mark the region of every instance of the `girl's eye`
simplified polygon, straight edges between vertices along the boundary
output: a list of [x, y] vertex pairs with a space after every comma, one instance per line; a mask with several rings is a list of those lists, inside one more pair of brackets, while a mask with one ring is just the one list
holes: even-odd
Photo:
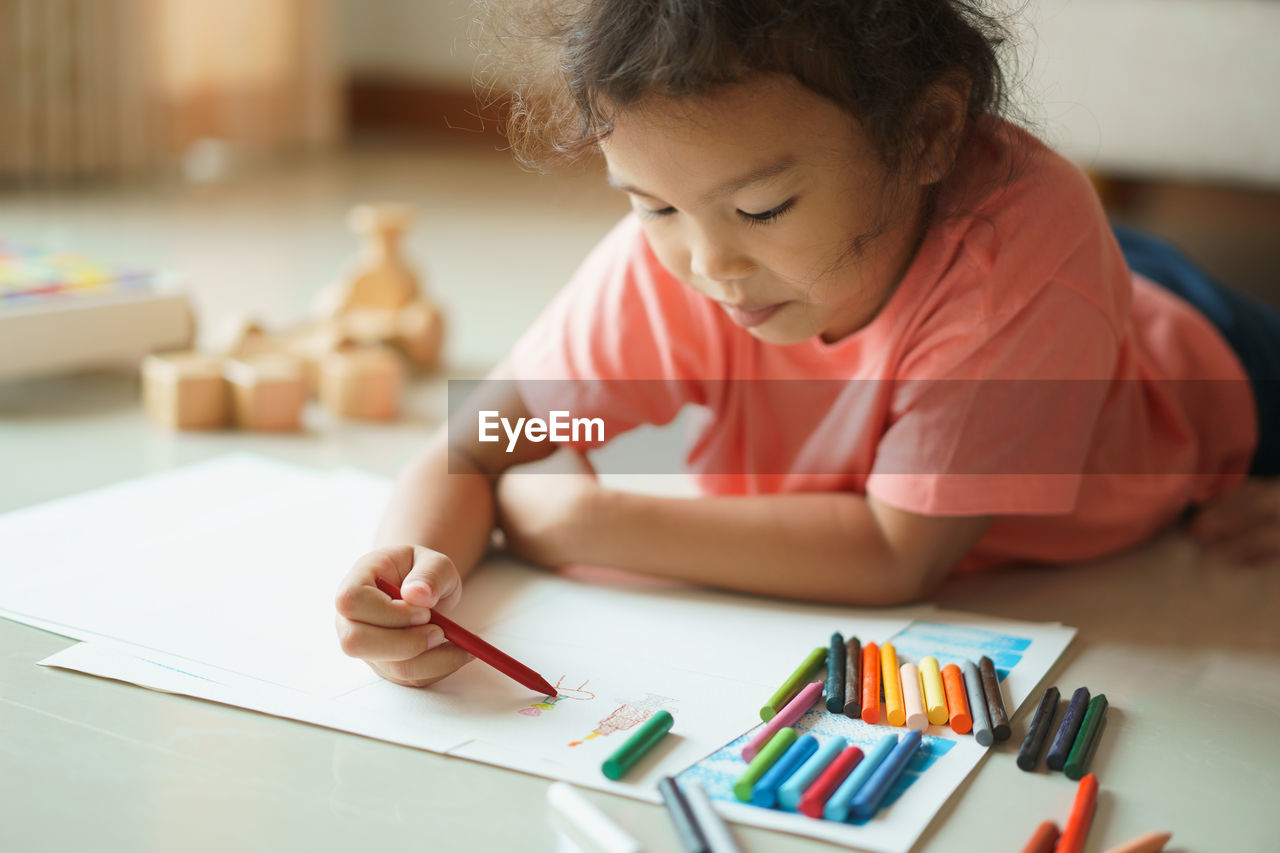
[[794, 198], [786, 201], [772, 209], [758, 213], [750, 213], [740, 210], [737, 212], [751, 223], [761, 223], [765, 224], [770, 223], [776, 220], [781, 216], [791, 210], [795, 202]]
[[659, 209], [651, 209], [640, 205], [640, 210], [643, 216], [648, 217], [660, 217], [669, 216], [676, 213], [676, 209], [672, 206]]

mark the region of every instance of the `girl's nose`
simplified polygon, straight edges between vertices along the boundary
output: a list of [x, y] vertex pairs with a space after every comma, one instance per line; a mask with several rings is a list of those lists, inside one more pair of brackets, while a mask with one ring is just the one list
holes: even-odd
[[749, 258], [727, 243], [706, 241], [693, 247], [691, 251], [691, 271], [695, 276], [710, 281], [723, 283], [743, 278], [750, 274], [753, 266]]

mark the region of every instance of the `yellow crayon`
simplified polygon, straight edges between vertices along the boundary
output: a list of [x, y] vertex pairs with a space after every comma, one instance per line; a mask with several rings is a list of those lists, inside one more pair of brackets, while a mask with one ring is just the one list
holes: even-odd
[[891, 726], [903, 726], [905, 722], [905, 714], [903, 694], [903, 690], [900, 679], [900, 673], [895, 650], [892, 644], [886, 642], [880, 647], [882, 664], [881, 669], [886, 712], [888, 721]]
[[944, 687], [938, 662], [934, 656], [926, 656], [919, 662], [919, 670], [923, 685], [926, 714], [931, 725], [945, 725], [949, 720]]

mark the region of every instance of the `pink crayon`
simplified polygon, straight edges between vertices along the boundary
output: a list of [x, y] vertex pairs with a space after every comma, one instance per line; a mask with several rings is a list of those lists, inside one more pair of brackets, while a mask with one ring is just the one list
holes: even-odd
[[812, 707], [821, 696], [824, 685], [820, 680], [809, 684], [765, 725], [743, 748], [742, 753], [744, 760], [751, 761], [779, 729], [791, 726]]

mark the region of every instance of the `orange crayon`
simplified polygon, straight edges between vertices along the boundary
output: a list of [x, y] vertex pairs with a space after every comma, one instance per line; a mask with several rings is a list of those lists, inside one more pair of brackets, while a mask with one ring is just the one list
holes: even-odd
[[868, 642], [863, 646], [862, 655], [862, 707], [861, 714], [863, 721], [869, 724], [877, 724], [880, 719], [880, 696], [881, 688], [880, 653], [877, 644], [873, 642]]
[[1031, 838], [1023, 848], [1022, 853], [1054, 853], [1055, 846], [1060, 836], [1059, 827], [1052, 821], [1045, 821], [1040, 824]]
[[880, 647], [881, 659], [881, 677], [883, 685], [884, 707], [888, 723], [893, 726], [904, 726], [906, 716], [904, 706], [903, 692], [896, 652], [892, 644], [886, 642]]
[[942, 674], [950, 725], [957, 734], [967, 734], [972, 728], [972, 719], [966, 696], [965, 687], [962, 674], [958, 666], [954, 664], [949, 664], [942, 669]]
[[1081, 853], [1094, 813], [1098, 792], [1098, 783], [1095, 775], [1090, 773], [1080, 781], [1070, 814], [1057, 847], [1054, 853]]

